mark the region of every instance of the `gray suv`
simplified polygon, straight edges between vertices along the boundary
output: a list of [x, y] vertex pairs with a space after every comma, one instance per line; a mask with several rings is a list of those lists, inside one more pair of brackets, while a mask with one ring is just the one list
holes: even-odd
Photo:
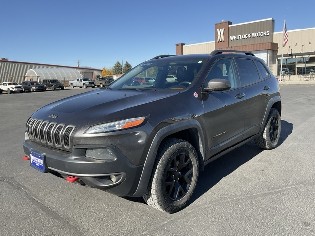
[[120, 196], [143, 197], [148, 204], [157, 209], [171, 213], [181, 210], [189, 203], [197, 184], [199, 174], [208, 163], [251, 140], [255, 141], [260, 148], [273, 150], [278, 144], [281, 128], [281, 100], [278, 83], [263, 61], [248, 52], [226, 51], [215, 51], [207, 55], [158, 56], [139, 65], [106, 88], [99, 89], [67, 98], [45, 106], [38, 110], [27, 120], [24, 147], [24, 152], [30, 160], [30, 165], [39, 171], [53, 173], [72, 181], [103, 189]]

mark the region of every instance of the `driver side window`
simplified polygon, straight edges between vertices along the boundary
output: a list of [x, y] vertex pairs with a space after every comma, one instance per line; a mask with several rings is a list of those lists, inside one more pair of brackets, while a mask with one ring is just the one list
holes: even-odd
[[233, 65], [233, 60], [230, 58], [224, 58], [226, 59], [221, 59], [215, 62], [206, 78], [206, 83], [213, 79], [224, 79], [229, 81], [231, 85], [231, 89], [236, 88], [236, 80], [235, 71]]

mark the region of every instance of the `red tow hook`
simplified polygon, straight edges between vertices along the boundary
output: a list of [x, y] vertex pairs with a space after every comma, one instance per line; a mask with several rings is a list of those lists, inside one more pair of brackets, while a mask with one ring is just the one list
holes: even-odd
[[72, 183], [76, 182], [79, 178], [75, 176], [67, 176], [66, 179], [67, 182]]
[[29, 159], [30, 161], [30, 157], [26, 155], [25, 154], [22, 158], [22, 160], [28, 161]]

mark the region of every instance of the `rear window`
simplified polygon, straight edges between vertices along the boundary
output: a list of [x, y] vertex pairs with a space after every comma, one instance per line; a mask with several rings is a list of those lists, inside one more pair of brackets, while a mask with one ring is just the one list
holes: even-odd
[[270, 75], [270, 74], [269, 72], [266, 68], [260, 61], [256, 61], [256, 64], [259, 72], [262, 79], [265, 79], [269, 77]]
[[253, 60], [246, 58], [236, 58], [236, 62], [238, 69], [241, 85], [242, 86], [246, 86], [260, 81], [260, 77], [258, 73], [257, 68]]

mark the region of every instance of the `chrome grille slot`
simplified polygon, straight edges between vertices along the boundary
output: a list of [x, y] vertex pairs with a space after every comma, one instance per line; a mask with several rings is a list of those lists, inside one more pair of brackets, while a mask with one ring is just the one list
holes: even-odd
[[64, 147], [68, 149], [70, 146], [70, 138], [72, 133], [74, 129], [74, 126], [67, 126], [64, 130], [63, 141]]
[[61, 147], [62, 145], [62, 131], [64, 127], [64, 125], [62, 124], [58, 124], [55, 129], [53, 133], [53, 140], [56, 147]]
[[34, 138], [34, 130], [35, 130], [34, 126], [36, 125], [37, 121], [38, 120], [33, 120], [30, 124], [29, 128], [30, 132], [29, 135], [30, 133], [30, 137]]
[[47, 124], [48, 126], [48, 121], [43, 121], [39, 127], [39, 138], [42, 143], [46, 143], [46, 133], [45, 135]]
[[51, 123], [47, 126], [46, 133], [46, 138], [48, 145], [51, 145], [52, 147], [53, 143], [53, 139], [52, 134], [53, 136], [53, 131], [56, 125], [56, 123]]
[[69, 150], [71, 147], [71, 136], [74, 130], [75, 130], [75, 126], [62, 124], [58, 124], [54, 122], [52, 122], [30, 118], [29, 118], [26, 124], [26, 131], [30, 140], [37, 142], [43, 145], [49, 146], [55, 148], [66, 150]]
[[40, 124], [42, 121], [40, 120], [36, 120], [38, 121], [35, 121], [32, 127], [33, 133], [33, 137], [37, 140], [38, 140], [38, 136], [39, 132], [38, 128]]

